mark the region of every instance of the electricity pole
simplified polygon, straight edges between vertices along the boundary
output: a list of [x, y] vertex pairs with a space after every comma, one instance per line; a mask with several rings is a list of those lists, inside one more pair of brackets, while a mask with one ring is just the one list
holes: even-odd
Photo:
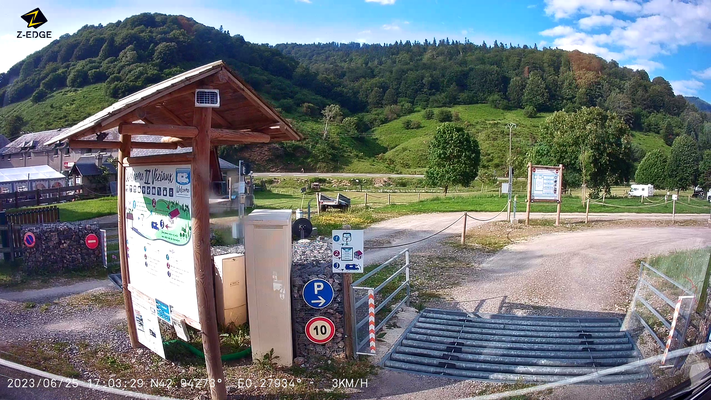
[[518, 126], [514, 123], [509, 123], [505, 126], [509, 128], [509, 144], [508, 167], [508, 198], [507, 215], [507, 219], [510, 223], [511, 219], [510, 210], [511, 207], [513, 176], [512, 175], [512, 130]]

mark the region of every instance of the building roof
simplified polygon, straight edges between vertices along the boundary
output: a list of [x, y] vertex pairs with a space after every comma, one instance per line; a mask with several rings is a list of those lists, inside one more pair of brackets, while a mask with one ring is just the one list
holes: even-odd
[[[46, 143], [51, 144], [68, 139], [79, 139], [120, 125], [140, 120], [149, 124], [160, 125], [186, 126], [191, 125], [195, 108], [195, 89], [207, 86], [219, 90], [220, 96], [220, 107], [213, 109], [212, 128], [225, 130], [222, 139], [225, 143], [218, 143], [215, 139], [212, 144], [240, 143], [254, 142], [298, 140], [303, 138], [299, 133], [222, 61], [216, 61], [181, 74], [146, 88], [119, 100], [115, 103], [63, 132]], [[187, 140], [180, 143], [190, 145]]]
[[[75, 163], [69, 173], [70, 176], [74, 176], [78, 175], [85, 176], [98, 176], [103, 174], [103, 171], [97, 166], [96, 162], [96, 158], [92, 156], [90, 157], [86, 156], [84, 157], [80, 157]], [[109, 174], [116, 174], [117, 171], [114, 165], [108, 162], [104, 162], [102, 165], [106, 168]]]
[[54, 144], [48, 145], [45, 143], [67, 129], [60, 129], [49, 130], [37, 132], [26, 133], [6, 145], [0, 149], [0, 155], [12, 155], [20, 153], [25, 153], [29, 151], [36, 152], [49, 151], [62, 146]]
[[219, 161], [220, 169], [224, 171], [231, 170], [237, 170], [239, 167], [236, 165], [225, 160], [219, 157]]
[[6, 183], [31, 180], [60, 179], [65, 179], [65, 176], [47, 165], [39, 165], [39, 166], [8, 168], [0, 169], [0, 183]]

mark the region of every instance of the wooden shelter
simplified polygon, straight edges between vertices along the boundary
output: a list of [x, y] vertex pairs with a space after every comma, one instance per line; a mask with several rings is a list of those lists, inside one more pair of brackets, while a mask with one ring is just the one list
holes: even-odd
[[[125, 167], [138, 165], [190, 164], [192, 171], [192, 224], [197, 301], [201, 329], [208, 375], [215, 383], [211, 388], [211, 398], [224, 399], [226, 395], [217, 328], [212, 263], [210, 250], [209, 205], [210, 165], [215, 162], [214, 147], [222, 145], [277, 142], [302, 139], [301, 135], [222, 61], [217, 61], [186, 72], [137, 92], [124, 98], [48, 141], [47, 145], [65, 141], [73, 148], [119, 149], [118, 186], [119, 236], [122, 279], [130, 339], [134, 347], [139, 346], [134, 318], [126, 250]], [[196, 89], [219, 89], [220, 104], [218, 108], [196, 107]], [[180, 152], [140, 157], [131, 157], [132, 149], [170, 150], [191, 147], [192, 152]], [[104, 132], [118, 126], [120, 141], [106, 141]], [[138, 135], [159, 136], [161, 140], [131, 140]]]

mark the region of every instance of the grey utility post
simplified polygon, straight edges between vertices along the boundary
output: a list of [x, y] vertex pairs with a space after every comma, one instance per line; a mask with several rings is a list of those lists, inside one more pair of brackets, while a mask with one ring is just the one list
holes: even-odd
[[509, 144], [508, 167], [508, 205], [507, 220], [511, 221], [510, 210], [511, 209], [512, 191], [513, 178], [512, 173], [512, 130], [518, 126], [514, 123], [509, 123], [506, 125], [509, 129]]

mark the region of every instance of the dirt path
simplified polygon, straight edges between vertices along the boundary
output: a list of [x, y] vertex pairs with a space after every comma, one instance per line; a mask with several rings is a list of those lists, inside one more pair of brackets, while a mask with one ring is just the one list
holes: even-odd
[[101, 288], [109, 289], [114, 287], [113, 283], [107, 279], [92, 279], [81, 281], [67, 285], [56, 286], [39, 289], [16, 290], [4, 289], [0, 288], [0, 299], [9, 301], [20, 302], [34, 302], [38, 303], [76, 294], [83, 293], [90, 290]]
[[[462, 216], [464, 212], [449, 212], [447, 213], [437, 213], [410, 215], [379, 222], [367, 228], [365, 233], [366, 247], [377, 247], [399, 245], [423, 239], [442, 230]], [[671, 215], [663, 214], [612, 213], [589, 214], [592, 221], [626, 220], [658, 220], [662, 221], [671, 220]], [[381, 263], [396, 254], [406, 247], [396, 247], [383, 249], [373, 248], [367, 252], [367, 263]], [[454, 235], [461, 234], [462, 222], [459, 221], [436, 237], [407, 246], [413, 250], [427, 243], [432, 243]], [[468, 213], [475, 218], [483, 220], [506, 221], [506, 213], [497, 214], [493, 212], [487, 213]], [[709, 214], [680, 214], [676, 216], [676, 220], [708, 220]], [[584, 220], [586, 214], [580, 213], [564, 213], [560, 215], [563, 220]], [[531, 219], [547, 219], [556, 218], [554, 213], [531, 213]], [[477, 221], [470, 218], [467, 222], [467, 227], [471, 228], [487, 222]], [[517, 219], [525, 218], [525, 213], [518, 213]]]
[[[443, 292], [449, 297], [443, 306], [473, 311], [566, 316], [619, 315], [624, 313], [633, 292], [637, 268], [632, 261], [651, 255], [692, 248], [711, 246], [711, 227], [653, 227], [649, 228], [618, 228], [594, 229], [568, 233], [547, 234], [509, 246], [472, 270], [463, 284]], [[363, 399], [379, 398], [388, 399], [453, 399], [488, 393], [493, 385], [475, 381], [461, 381], [382, 370], [356, 398]], [[575, 386], [560, 389], [549, 395], [556, 398], [642, 398], [651, 394], [649, 382], [644, 384]], [[418, 257], [418, 250], [414, 250], [411, 259]], [[397, 323], [405, 328], [404, 321]]]

